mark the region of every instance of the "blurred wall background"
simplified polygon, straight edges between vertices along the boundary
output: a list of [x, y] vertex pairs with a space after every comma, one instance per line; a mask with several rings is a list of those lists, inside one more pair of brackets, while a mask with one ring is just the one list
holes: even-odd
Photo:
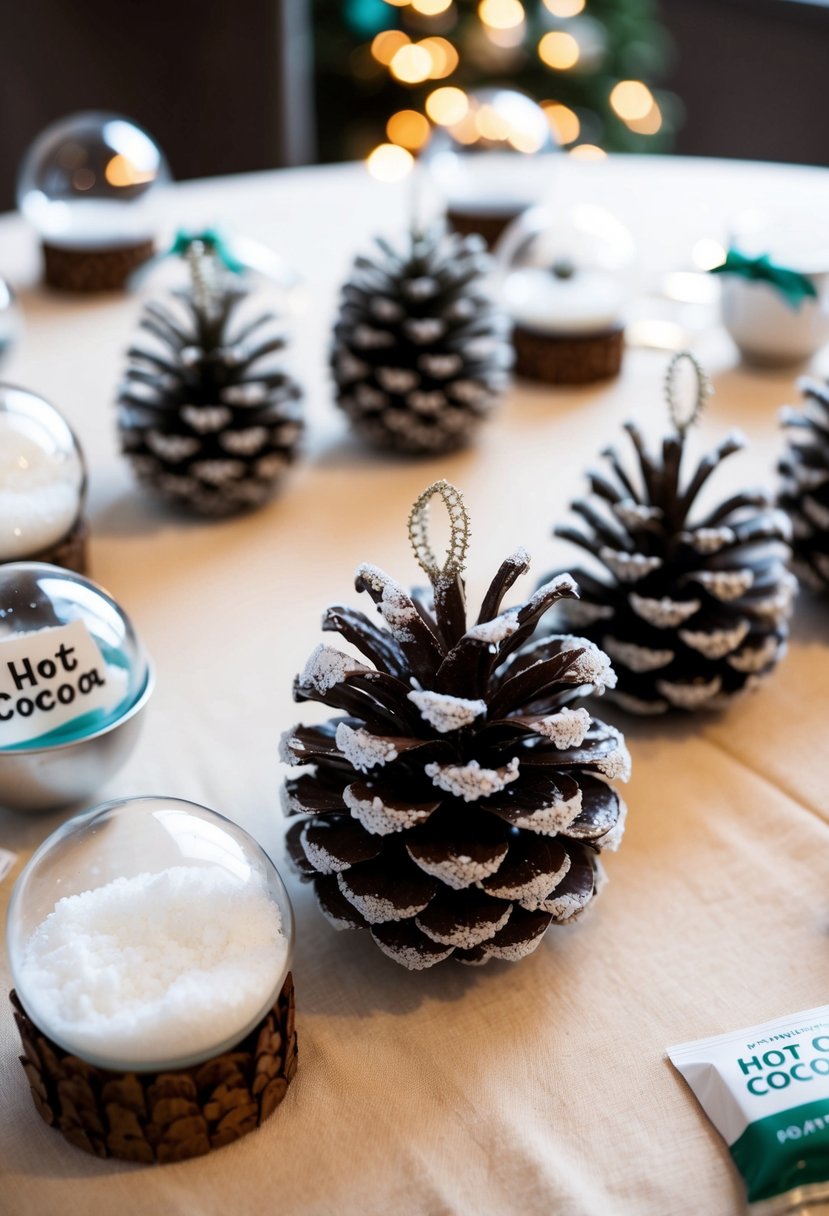
[[[176, 178], [237, 172], [366, 153], [371, 135], [349, 136], [349, 110], [365, 124], [365, 106], [355, 69], [362, 44], [370, 45], [372, 22], [394, 23], [400, 4], [381, 0], [223, 0], [213, 4], [183, 0], [27, 0], [4, 5], [0, 63], [4, 99], [0, 111], [0, 210], [13, 207], [16, 169], [29, 142], [51, 120], [80, 109], [110, 109], [126, 114], [146, 126], [164, 148]], [[667, 32], [660, 69], [662, 88], [680, 98], [672, 144], [677, 153], [829, 163], [829, 131], [823, 119], [826, 71], [829, 60], [829, 8], [824, 0], [661, 0], [654, 12]], [[369, 94], [370, 116], [381, 133], [389, 111]], [[341, 65], [337, 82], [322, 55], [323, 46]], [[635, 23], [644, 0], [628, 0], [627, 18]], [[346, 19], [350, 6], [366, 27], [364, 36]], [[510, 82], [527, 89], [522, 68]], [[600, 2], [585, 0], [584, 15]], [[622, 9], [626, 0], [601, 0]]]

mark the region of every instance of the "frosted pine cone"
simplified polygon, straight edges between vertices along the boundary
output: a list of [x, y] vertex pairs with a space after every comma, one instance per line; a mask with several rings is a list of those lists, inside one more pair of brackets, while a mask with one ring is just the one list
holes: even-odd
[[258, 506], [270, 498], [289, 464], [293, 461], [302, 429], [300, 389], [276, 360], [286, 343], [272, 313], [243, 314], [248, 292], [234, 280], [216, 279], [216, 267], [193, 262], [194, 278], [191, 290], [177, 292], [167, 304], [148, 302], [139, 325], [151, 341], [130, 348], [125, 378], [118, 394], [119, 426], [122, 446], [141, 482], [166, 498], [202, 514], [224, 515]]
[[636, 425], [626, 424], [637, 455], [638, 470], [629, 472], [612, 447], [603, 453], [607, 469], [588, 472], [592, 497], [571, 504], [583, 526], [557, 525], [555, 533], [590, 553], [597, 560], [597, 573], [575, 570], [582, 594], [579, 603], [563, 605], [556, 621], [581, 630], [610, 655], [618, 677], [612, 698], [632, 713], [655, 714], [674, 709], [719, 709], [771, 671], [785, 651], [796, 581], [786, 568], [790, 530], [785, 516], [761, 493], [740, 492], [692, 519], [699, 493], [721, 461], [744, 446], [744, 439], [733, 433], [702, 459], [688, 480], [682, 480], [685, 429], [663, 440], [660, 452], [650, 453]]
[[474, 429], [492, 409], [504, 385], [512, 357], [505, 322], [495, 306], [484, 279], [490, 265], [481, 237], [434, 233], [411, 234], [408, 247], [401, 253], [378, 237], [376, 257], [357, 257], [349, 281], [344, 285], [331, 358], [339, 403], [360, 435], [375, 446], [412, 454], [448, 451], [467, 443]]
[[433, 602], [412, 594], [374, 566], [360, 566], [355, 585], [376, 603], [384, 628], [347, 606], [327, 609], [322, 628], [338, 633], [364, 657], [360, 660], [324, 644], [317, 648], [294, 687], [294, 699], [319, 701], [343, 714], [318, 726], [297, 726], [283, 737], [282, 759], [308, 770], [286, 782], [286, 812], [303, 818], [289, 830], [289, 850], [300, 874], [313, 881], [320, 907], [336, 928], [369, 928], [381, 950], [408, 968], [424, 969], [451, 956], [468, 963], [521, 958], [536, 948], [549, 924], [569, 921], [582, 912], [596, 892], [600, 850], [617, 848], [623, 830], [624, 806], [609, 781], [629, 776], [629, 757], [621, 735], [576, 704], [587, 692], [600, 692], [615, 680], [606, 656], [589, 641], [576, 637], [533, 637], [539, 620], [554, 602], [577, 594], [570, 576], [559, 576], [518, 607], [502, 610], [502, 599], [530, 563], [523, 549], [504, 561], [487, 593], [475, 624], [468, 627], [462, 582], [458, 575], [435, 577]]
[[810, 379], [802, 379], [800, 385], [806, 399], [803, 409], [787, 407], [781, 412], [781, 420], [788, 431], [787, 448], [778, 465], [782, 480], [778, 501], [791, 520], [793, 532], [794, 569], [815, 590], [829, 589], [829, 386]]

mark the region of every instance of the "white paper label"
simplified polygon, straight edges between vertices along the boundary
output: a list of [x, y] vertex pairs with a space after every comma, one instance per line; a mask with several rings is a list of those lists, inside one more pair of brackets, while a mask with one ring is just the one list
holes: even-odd
[[33, 740], [89, 712], [113, 706], [119, 697], [110, 685], [110, 672], [97, 645], [83, 621], [77, 620], [68, 624], [15, 635], [0, 642], [0, 748]]

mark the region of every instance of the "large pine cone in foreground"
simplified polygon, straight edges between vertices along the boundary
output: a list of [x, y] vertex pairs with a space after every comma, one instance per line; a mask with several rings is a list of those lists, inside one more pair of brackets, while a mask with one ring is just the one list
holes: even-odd
[[800, 384], [806, 399], [803, 409], [785, 408], [781, 414], [781, 420], [788, 429], [788, 446], [779, 463], [782, 482], [778, 502], [791, 519], [793, 534], [794, 569], [815, 590], [829, 589], [829, 388], [827, 384], [804, 378]]
[[650, 454], [636, 425], [625, 426], [637, 451], [639, 470], [629, 473], [612, 448], [606, 451], [607, 470], [589, 472], [592, 497], [571, 504], [584, 526], [559, 525], [554, 532], [589, 552], [600, 563], [601, 575], [575, 570], [582, 596], [578, 603], [563, 605], [555, 621], [581, 629], [612, 657], [618, 680], [611, 697], [633, 713], [654, 714], [674, 709], [719, 709], [771, 671], [785, 651], [789, 618], [798, 583], [786, 568], [790, 530], [782, 512], [773, 509], [764, 493], [738, 493], [691, 521], [698, 494], [721, 461], [744, 446], [741, 436], [731, 435], [703, 459], [687, 481], [681, 482], [684, 436], [666, 437], [660, 453]]
[[344, 286], [331, 357], [338, 402], [359, 435], [374, 446], [411, 454], [444, 452], [463, 445], [494, 406], [513, 358], [505, 320], [495, 305], [485, 277], [490, 265], [481, 237], [434, 232], [410, 235], [408, 246], [400, 252], [378, 237], [376, 255], [357, 257], [349, 280]]
[[294, 685], [294, 699], [320, 701], [343, 714], [318, 726], [297, 726], [283, 737], [282, 759], [309, 770], [286, 782], [287, 814], [304, 816], [289, 832], [289, 850], [300, 873], [313, 881], [321, 908], [337, 929], [368, 927], [381, 950], [408, 968], [423, 969], [452, 956], [466, 963], [519, 959], [534, 950], [550, 923], [568, 922], [581, 912], [596, 893], [600, 850], [617, 848], [623, 830], [624, 806], [608, 780], [629, 776], [629, 757], [621, 734], [572, 704], [585, 694], [614, 683], [608, 660], [590, 641], [575, 637], [533, 638], [538, 622], [552, 604], [577, 592], [569, 575], [551, 581], [520, 606], [501, 611], [502, 597], [530, 564], [526, 552], [518, 551], [503, 563], [487, 593], [476, 623], [468, 628], [461, 580], [436, 582], [434, 604], [410, 593], [373, 565], [359, 568], [355, 585], [376, 603], [385, 628], [350, 607], [329, 607], [322, 628], [338, 633], [364, 656], [366, 663], [321, 644]]
[[299, 387], [278, 361], [286, 341], [272, 313], [246, 312], [242, 306], [249, 293], [233, 281], [205, 294], [194, 291], [177, 292], [168, 303], [147, 303], [139, 325], [150, 340], [129, 348], [126, 374], [119, 392], [119, 425], [122, 447], [141, 482], [169, 500], [201, 514], [220, 516], [259, 506], [272, 496], [288, 465], [293, 461], [302, 429]]

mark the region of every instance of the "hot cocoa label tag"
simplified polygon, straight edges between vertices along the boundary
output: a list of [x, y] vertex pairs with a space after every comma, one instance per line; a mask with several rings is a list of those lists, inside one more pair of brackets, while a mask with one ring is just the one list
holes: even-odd
[[98, 647], [82, 620], [68, 624], [15, 635], [0, 642], [0, 748], [32, 741], [90, 712], [111, 707], [118, 697], [109, 680], [110, 672]]

